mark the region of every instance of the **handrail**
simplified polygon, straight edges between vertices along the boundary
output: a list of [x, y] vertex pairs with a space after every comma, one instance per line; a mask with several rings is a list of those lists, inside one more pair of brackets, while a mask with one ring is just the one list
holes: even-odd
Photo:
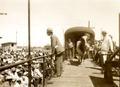
[[35, 57], [35, 58], [22, 61], [12, 64], [4, 66], [2, 66], [0, 67], [0, 71], [2, 71], [13, 67], [17, 66], [21, 64], [23, 64], [32, 60], [34, 60], [46, 57], [50, 57], [54, 55], [58, 55], [64, 52], [65, 51], [61, 52], [58, 54], [52, 54], [44, 56]]
[[12, 64], [4, 66], [2, 66], [0, 67], [0, 71], [2, 71], [13, 67], [17, 66], [21, 64], [23, 64], [32, 60], [41, 59], [39, 58], [49, 57], [53, 55], [52, 53], [51, 55], [43, 56], [35, 57], [35, 58], [22, 61]]

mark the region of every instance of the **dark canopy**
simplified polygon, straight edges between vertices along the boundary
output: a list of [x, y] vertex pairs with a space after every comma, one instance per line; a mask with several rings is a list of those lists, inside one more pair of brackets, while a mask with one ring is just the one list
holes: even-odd
[[71, 27], [73, 28], [69, 28], [65, 33], [65, 40], [71, 39], [72, 41], [76, 41], [77, 40], [82, 36], [87, 33], [90, 34], [90, 38], [93, 39], [94, 39], [95, 35], [94, 31], [90, 28], [88, 27]]

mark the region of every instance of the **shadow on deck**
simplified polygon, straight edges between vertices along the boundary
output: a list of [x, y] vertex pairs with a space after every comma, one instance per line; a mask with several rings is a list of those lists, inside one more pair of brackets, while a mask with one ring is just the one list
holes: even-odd
[[91, 76], [90, 77], [90, 78], [92, 82], [94, 87], [118, 87], [115, 83], [111, 84], [110, 83], [108, 84], [104, 79], [104, 78], [97, 77]]

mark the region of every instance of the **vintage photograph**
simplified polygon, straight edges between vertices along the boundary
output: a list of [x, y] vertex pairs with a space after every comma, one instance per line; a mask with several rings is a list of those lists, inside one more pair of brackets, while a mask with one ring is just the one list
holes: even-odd
[[120, 87], [120, 0], [0, 0], [0, 87]]

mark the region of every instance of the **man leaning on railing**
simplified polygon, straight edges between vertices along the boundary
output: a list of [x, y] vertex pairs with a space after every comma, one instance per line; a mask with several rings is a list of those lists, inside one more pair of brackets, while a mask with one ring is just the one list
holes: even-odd
[[58, 38], [54, 35], [53, 34], [53, 30], [50, 28], [48, 28], [47, 31], [47, 35], [50, 36], [51, 42], [52, 54], [55, 54], [55, 77], [60, 77], [62, 73], [62, 68], [63, 54], [63, 48]]

